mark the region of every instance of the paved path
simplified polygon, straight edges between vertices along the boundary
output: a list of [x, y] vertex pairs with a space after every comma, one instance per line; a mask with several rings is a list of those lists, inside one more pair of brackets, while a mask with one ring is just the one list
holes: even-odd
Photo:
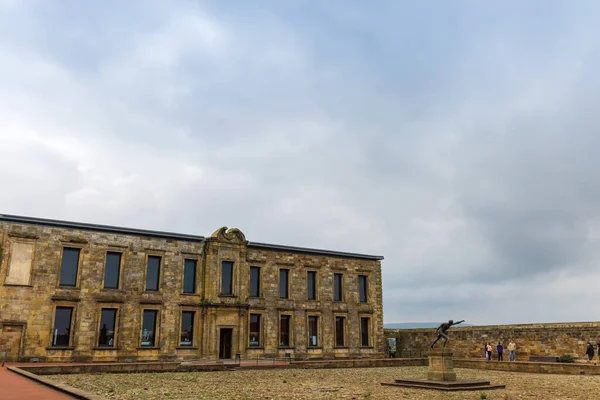
[[64, 393], [55, 390], [10, 371], [5, 367], [0, 367], [0, 400], [73, 400], [74, 398]]

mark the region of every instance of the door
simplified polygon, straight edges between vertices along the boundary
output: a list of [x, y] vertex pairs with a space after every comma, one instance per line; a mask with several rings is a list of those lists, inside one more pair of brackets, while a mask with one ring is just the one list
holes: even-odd
[[233, 329], [229, 328], [220, 328], [219, 355], [219, 359], [230, 359], [231, 357]]
[[9, 349], [8, 354], [7, 361], [19, 361], [20, 352], [23, 329], [23, 325], [2, 325], [0, 328], [0, 349], [1, 351], [0, 360], [4, 358], [5, 352], [7, 348]]

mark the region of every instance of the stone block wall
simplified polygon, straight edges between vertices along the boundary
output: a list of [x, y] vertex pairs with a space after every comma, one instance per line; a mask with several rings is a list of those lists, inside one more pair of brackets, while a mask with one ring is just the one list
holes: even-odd
[[[589, 340], [597, 348], [597, 343], [600, 339], [600, 322], [584, 322], [580, 323], [564, 323], [501, 325], [469, 327], [453, 327], [450, 331], [450, 341], [448, 347], [455, 349], [455, 358], [484, 358], [484, 344], [490, 342], [496, 355], [496, 346], [500, 341], [505, 348], [505, 360], [509, 358], [506, 348], [510, 340], [516, 341], [517, 349], [517, 360], [528, 361], [530, 356], [560, 356], [568, 354], [581, 360], [585, 356], [586, 344]], [[397, 357], [420, 357], [424, 356], [430, 344], [435, 338], [434, 329], [385, 329], [385, 337], [395, 337], [397, 341]]]
[[[0, 214], [0, 347], [10, 347], [12, 360], [69, 361], [134, 361], [196, 359], [215, 359], [220, 357], [220, 330], [231, 329], [231, 357], [252, 358], [276, 357], [315, 358], [381, 357], [384, 349], [381, 266], [379, 257], [268, 245], [248, 242], [239, 230], [222, 228], [208, 238], [155, 232], [151, 234], [122, 228], [109, 229], [77, 226], [73, 223], [49, 222], [39, 223], [6, 221]], [[56, 307], [73, 307], [69, 346], [58, 347], [52, 343]], [[81, 249], [75, 287], [61, 286], [59, 280], [64, 248]], [[102, 308], [117, 308], [115, 346], [99, 348], [100, 318]], [[121, 252], [119, 289], [104, 289], [104, 280], [107, 252]], [[143, 310], [157, 310], [157, 341], [154, 347], [141, 347]], [[145, 289], [148, 256], [160, 256], [159, 291], [151, 293]], [[182, 311], [194, 311], [194, 337], [192, 347], [180, 346]], [[183, 293], [183, 273], [185, 259], [196, 260], [196, 293]], [[319, 347], [307, 347], [307, 315], [319, 315]], [[221, 292], [222, 261], [233, 262], [233, 293], [225, 295]], [[260, 346], [250, 348], [249, 333], [249, 314], [261, 314]], [[280, 315], [291, 315], [290, 346], [280, 347]], [[250, 298], [250, 267], [261, 267], [261, 296]], [[345, 316], [345, 346], [335, 346], [335, 315]], [[307, 301], [307, 271], [316, 271], [318, 300]], [[279, 270], [289, 269], [289, 299], [279, 297]], [[333, 302], [333, 273], [343, 274], [343, 301]], [[370, 318], [369, 346], [361, 346], [360, 317]], [[368, 276], [368, 294], [366, 304], [359, 301], [358, 275]]]

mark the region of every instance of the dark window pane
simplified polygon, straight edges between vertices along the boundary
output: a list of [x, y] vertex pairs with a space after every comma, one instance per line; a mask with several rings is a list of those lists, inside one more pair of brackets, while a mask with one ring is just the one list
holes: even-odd
[[60, 286], [76, 286], [79, 260], [80, 253], [80, 249], [70, 248], [64, 248], [63, 251], [61, 268], [60, 275]]
[[316, 300], [316, 272], [314, 271], [309, 271], [307, 276], [308, 296], [308, 300]]
[[223, 261], [222, 264], [222, 269], [221, 290], [221, 294], [228, 295], [232, 295], [233, 293], [232, 287], [233, 273], [233, 262]]
[[183, 293], [196, 293], [196, 270], [197, 262], [196, 260], [186, 259], [184, 262], [184, 274]]
[[251, 267], [250, 270], [250, 297], [260, 297], [260, 268], [258, 267]]
[[250, 332], [249, 343], [250, 347], [256, 347], [260, 346], [260, 320], [261, 314], [250, 314]]
[[161, 257], [157, 256], [148, 256], [147, 264], [146, 287], [146, 291], [158, 291], [159, 287], [160, 269]]
[[308, 319], [309, 342], [309, 346], [313, 347], [318, 346], [318, 317], [316, 316], [309, 316]]
[[114, 338], [116, 317], [117, 309], [101, 309], [101, 316], [99, 337], [98, 346], [114, 347]]
[[69, 346], [72, 312], [73, 308], [69, 307], [57, 307], [55, 313], [54, 330], [53, 328], [52, 338], [53, 336], [52, 346], [59, 347], [65, 347]]
[[369, 340], [369, 331], [370, 319], [368, 318], [361, 318], [361, 346], [362, 346], [366, 347], [370, 345]]
[[289, 270], [285, 269], [281, 269], [280, 272], [280, 298], [288, 298], [288, 288]]
[[194, 321], [194, 312], [188, 311], [183, 311], [181, 318], [181, 331], [180, 346], [193, 346]]
[[365, 303], [367, 302], [367, 276], [361, 275], [359, 277], [359, 296], [360, 302]]
[[121, 253], [113, 252], [108, 252], [106, 256], [106, 260], [104, 282], [104, 288], [111, 288], [118, 289], [119, 285], [119, 281], [121, 258]]
[[343, 317], [336, 317], [335, 320], [335, 334], [336, 346], [341, 347], [343, 347], [345, 343], [344, 342], [344, 322], [345, 318]]
[[143, 315], [143, 319], [142, 340], [141, 345], [151, 347], [155, 346], [156, 330], [156, 326], [157, 310], [144, 310]]
[[285, 347], [291, 346], [290, 345], [290, 321], [291, 317], [288, 315], [283, 315], [281, 316], [280, 325], [280, 346]]
[[342, 280], [342, 274], [334, 274], [334, 301], [341, 301], [343, 300], [342, 291], [343, 287]]

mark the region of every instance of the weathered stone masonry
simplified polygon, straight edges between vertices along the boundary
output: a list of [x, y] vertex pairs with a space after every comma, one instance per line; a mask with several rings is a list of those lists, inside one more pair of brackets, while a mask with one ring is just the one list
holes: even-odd
[[[221, 228], [210, 237], [187, 235], [11, 216], [0, 214], [0, 348], [10, 347], [10, 358], [14, 360], [67, 361], [125, 361], [234, 358], [237, 353], [243, 358], [269, 357], [314, 358], [381, 357], [384, 349], [381, 268], [382, 257], [248, 242], [240, 230]], [[69, 256], [65, 249], [80, 249], [75, 284], [71, 288], [60, 284], [63, 255]], [[56, 346], [56, 308], [73, 309], [66, 345]], [[104, 282], [108, 251], [120, 255], [118, 289], [105, 289]], [[108, 346], [102, 346], [100, 321], [103, 309], [115, 310], [114, 341]], [[142, 341], [144, 310], [156, 310], [155, 344], [151, 346]], [[159, 289], [155, 292], [146, 290], [149, 257], [160, 260]], [[196, 264], [195, 293], [183, 293], [185, 260]], [[193, 312], [193, 336], [182, 345], [182, 312]], [[259, 267], [259, 296], [250, 297], [250, 267]], [[316, 273], [316, 300], [307, 300], [307, 274], [310, 270]], [[308, 320], [312, 316], [318, 317], [316, 346], [309, 346]], [[232, 263], [231, 293], [223, 293], [223, 273], [226, 263]], [[288, 298], [280, 298], [280, 273], [281, 269], [289, 271]], [[342, 301], [334, 301], [334, 274], [342, 275]], [[290, 320], [287, 346], [282, 346], [282, 316]], [[360, 301], [358, 276], [366, 276], [366, 301]], [[259, 316], [258, 330], [250, 342], [250, 315]], [[336, 316], [343, 335], [336, 338]]]
[[[517, 346], [516, 358], [520, 361], [528, 361], [530, 357], [571, 355], [582, 360], [585, 356], [586, 344], [589, 340], [596, 347], [600, 339], [600, 322], [582, 322], [580, 323], [558, 323], [536, 324], [500, 325], [465, 327], [455, 327], [451, 328], [449, 347], [455, 350], [455, 358], [467, 358], [484, 359], [484, 353], [483, 347], [485, 343], [491, 343], [496, 356], [496, 346], [500, 341], [505, 348], [504, 360], [508, 360], [508, 351], [506, 347], [510, 340], [514, 340]], [[425, 355], [431, 342], [435, 338], [434, 329], [385, 329], [385, 338], [397, 338], [397, 357], [421, 357]]]

